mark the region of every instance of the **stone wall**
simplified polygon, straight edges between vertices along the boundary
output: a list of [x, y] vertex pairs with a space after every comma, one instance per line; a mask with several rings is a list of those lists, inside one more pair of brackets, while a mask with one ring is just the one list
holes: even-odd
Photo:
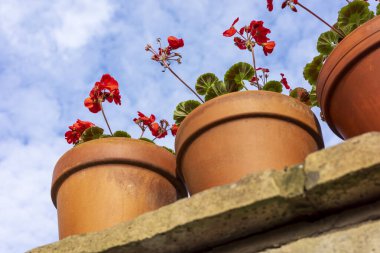
[[156, 253], [165, 252], [241, 253], [246, 252], [278, 253], [283, 252], [301, 253], [340, 252], [380, 252], [380, 187], [380, 133], [368, 133], [345, 142], [334, 147], [317, 152], [308, 156], [304, 164], [288, 168], [283, 171], [270, 171], [251, 175], [234, 184], [213, 188], [155, 211], [143, 215], [130, 222], [124, 223], [100, 232], [69, 237], [61, 241], [32, 250], [33, 253], [56, 252], [152, 252]]

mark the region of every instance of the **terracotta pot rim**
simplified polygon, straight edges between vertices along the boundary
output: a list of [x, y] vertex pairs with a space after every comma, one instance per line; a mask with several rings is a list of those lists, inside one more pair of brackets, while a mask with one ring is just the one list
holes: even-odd
[[[374, 48], [379, 47], [380, 40], [374, 40], [369, 42], [374, 36], [378, 36], [380, 34], [380, 30], [372, 29], [368, 29], [365, 36], [360, 36], [359, 39], [355, 35], [365, 29], [372, 24], [380, 21], [380, 16], [375, 16], [374, 18], [361, 25], [343, 39], [331, 53], [325, 61], [318, 76], [316, 88], [318, 102], [322, 111], [324, 112], [326, 121], [331, 129], [339, 138], [344, 139], [333, 124], [330, 116], [327, 112], [331, 102], [331, 97], [338, 84], [339, 83], [335, 81], [343, 76], [345, 71], [353, 66], [353, 62], [362, 55], [370, 51]], [[351, 64], [341, 64], [343, 60], [347, 60]], [[353, 50], [359, 51], [357, 53]]]
[[[324, 148], [323, 138], [319, 134], [320, 128], [318, 123], [318, 129], [315, 129], [300, 119], [283, 114], [280, 112], [275, 112], [269, 108], [266, 112], [255, 111], [239, 113], [225, 117], [222, 117], [217, 119], [209, 120], [209, 122], [204, 124], [183, 138], [184, 141], [180, 140], [184, 130], [183, 125], [187, 125], [197, 114], [202, 114], [203, 107], [212, 107], [224, 100], [228, 100], [232, 97], [237, 96], [253, 96], [258, 95], [277, 96], [282, 99], [290, 99], [291, 103], [295, 103], [305, 108], [308, 108], [308, 106], [293, 98], [279, 93], [267, 91], [245, 91], [241, 92], [236, 92], [220, 96], [201, 105], [188, 115], [179, 128], [176, 139], [175, 147], [178, 151], [176, 152], [177, 156], [176, 158], [177, 162], [177, 173], [181, 179], [183, 178], [181, 164], [182, 158], [188, 148], [195, 139], [208, 130], [214, 127], [224, 123], [245, 118], [253, 118], [260, 117], [281, 119], [297, 125], [302, 128], [310, 134], [316, 142], [319, 148]], [[319, 122], [309, 108], [314, 118], [314, 122]]]
[[[98, 149], [100, 150], [102, 145], [109, 145], [113, 142], [119, 145], [127, 145], [125, 146], [136, 145], [140, 149], [148, 149], [158, 153], [162, 158], [167, 160], [173, 157], [175, 162], [174, 155], [164, 148], [160, 147], [155, 144], [146, 141], [122, 137], [112, 137], [108, 138], [103, 138], [89, 141], [74, 147], [66, 152], [58, 161], [55, 167], [52, 180], [51, 193], [51, 197], [54, 205], [56, 208], [56, 199], [60, 187], [65, 180], [76, 172], [83, 170], [96, 165], [113, 164], [122, 164], [138, 166], [156, 173], [169, 181], [175, 187], [179, 199], [187, 196], [187, 192], [183, 185], [178, 180], [175, 175], [175, 169], [171, 170], [166, 167], [165, 166], [164, 162], [159, 160], [158, 155], [155, 157], [151, 157], [147, 158], [157, 160], [152, 162], [147, 161], [141, 157], [133, 157], [133, 154], [130, 154], [130, 157], [124, 157], [120, 154], [116, 154], [111, 151], [107, 153], [102, 153], [103, 157], [91, 157], [91, 160], [87, 158], [83, 161], [73, 161], [69, 158], [72, 153], [79, 152], [88, 148]], [[106, 151], [105, 147], [101, 151]]]

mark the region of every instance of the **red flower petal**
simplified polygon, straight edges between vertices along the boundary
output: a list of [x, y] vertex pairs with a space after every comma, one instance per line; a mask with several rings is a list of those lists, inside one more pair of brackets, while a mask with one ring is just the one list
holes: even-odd
[[234, 21], [231, 26], [232, 27], [239, 21], [239, 17], [237, 17]]
[[267, 7], [269, 11], [272, 11], [273, 9], [273, 0], [267, 0]]
[[274, 49], [275, 45], [275, 42], [274, 41], [270, 41], [266, 43], [262, 43], [261, 46], [263, 46], [263, 50], [265, 55], [266, 55], [267, 57], [268, 53], [272, 53]]
[[179, 39], [174, 36], [169, 36], [167, 40], [168, 40], [169, 45], [171, 49], [177, 49], [184, 46], [184, 42], [182, 38], [179, 38]]
[[234, 27], [232, 27], [227, 30], [223, 32], [223, 36], [228, 37], [230, 37], [234, 35], [237, 31]]
[[89, 97], [85, 99], [84, 102], [85, 107], [86, 107], [91, 111], [89, 112], [96, 113], [100, 111], [101, 111], [101, 107], [99, 103], [95, 98], [95, 100], [90, 97]]
[[282, 78], [280, 82], [284, 85], [285, 88], [289, 90], [290, 88], [289, 84], [288, 83], [286, 78], [285, 78], [283, 73], [279, 74], [283, 77]]
[[234, 35], [237, 31], [234, 27], [235, 24], [239, 21], [239, 17], [237, 17], [234, 21], [229, 29], [223, 32], [223, 36], [228, 37], [230, 37]]

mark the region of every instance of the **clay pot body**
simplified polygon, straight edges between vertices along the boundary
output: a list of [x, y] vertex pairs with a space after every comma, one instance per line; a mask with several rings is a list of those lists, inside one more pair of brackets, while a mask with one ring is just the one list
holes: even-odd
[[175, 144], [177, 156], [177, 173], [183, 178], [191, 195], [209, 188], [234, 182], [251, 173], [274, 169], [280, 170], [287, 166], [302, 163], [307, 155], [323, 147], [323, 142], [318, 122], [312, 112], [307, 106], [296, 100], [278, 93], [263, 91], [244, 91], [221, 96], [207, 102], [190, 113], [182, 123], [178, 131]]
[[65, 153], [56, 164], [54, 171], [51, 191], [53, 203], [57, 207], [60, 239], [71, 235], [99, 231], [119, 223], [133, 219], [139, 215], [159, 208], [175, 201], [180, 197], [185, 196], [185, 191], [183, 187], [175, 178], [175, 156], [166, 150], [153, 144], [138, 140], [123, 138], [104, 138], [83, 143]]
[[376, 17], [359, 27], [340, 42], [327, 59], [322, 68], [317, 81], [317, 97], [322, 111], [330, 128], [335, 134], [344, 139], [350, 138], [371, 131], [380, 131], [380, 27], [380, 17]]

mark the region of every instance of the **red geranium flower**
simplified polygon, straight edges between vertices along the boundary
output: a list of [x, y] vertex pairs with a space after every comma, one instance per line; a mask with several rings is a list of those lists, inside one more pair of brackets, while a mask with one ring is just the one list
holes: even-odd
[[104, 74], [99, 82], [96, 82], [94, 86], [90, 92], [89, 97], [85, 99], [84, 104], [91, 112], [96, 113], [101, 110], [101, 103], [106, 100], [111, 103], [114, 102], [118, 105], [121, 105], [121, 99], [118, 82], [109, 74]]
[[235, 44], [239, 49], [243, 50], [247, 49], [246, 42], [246, 40], [244, 40], [238, 37], [235, 37], [234, 40]]
[[89, 112], [96, 113], [98, 112], [101, 111], [101, 107], [100, 103], [101, 103], [96, 97], [92, 98], [93, 97], [89, 97], [85, 99], [84, 103], [85, 107], [86, 107], [91, 111]]
[[251, 33], [256, 43], [260, 44], [265, 43], [269, 41], [269, 38], [266, 36], [270, 33], [271, 33], [270, 29], [264, 27], [262, 21], [252, 21], [250, 25]]
[[151, 114], [150, 117], [145, 116], [143, 113], [139, 112], [138, 113], [139, 118], [136, 119], [136, 117], [133, 121], [138, 124], [141, 122], [143, 125], [148, 126], [154, 122], [156, 118], [155, 119], [155, 115]]
[[156, 122], [152, 123], [149, 127], [149, 128], [153, 136], [157, 138], [164, 138], [167, 134], [167, 130], [163, 128]]
[[171, 128], [171, 132], [173, 136], [176, 136], [178, 129], [178, 125], [174, 124], [173, 124]]
[[168, 40], [169, 46], [172, 48], [170, 49], [174, 49], [174, 50], [184, 46], [184, 42], [182, 38], [179, 39], [174, 36], [169, 36], [167, 40]]
[[72, 144], [77, 144], [83, 132], [87, 129], [93, 126], [96, 126], [91, 122], [83, 121], [78, 119], [72, 126], [68, 126], [70, 130], [65, 133], [65, 138], [69, 144], [74, 143]]
[[236, 18], [229, 29], [223, 32], [223, 36], [228, 37], [230, 37], [234, 35], [237, 31], [234, 26], [239, 20], [239, 16], [238, 18]]

